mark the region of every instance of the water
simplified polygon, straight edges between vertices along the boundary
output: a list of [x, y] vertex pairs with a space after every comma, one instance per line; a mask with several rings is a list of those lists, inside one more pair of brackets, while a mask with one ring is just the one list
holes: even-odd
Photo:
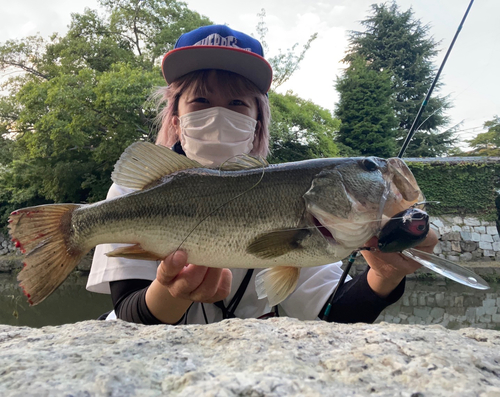
[[50, 325], [58, 325], [92, 319], [96, 319], [105, 312], [112, 310], [112, 303], [110, 295], [91, 293], [84, 288], [88, 277], [71, 276], [50, 296], [37, 306], [29, 306], [26, 298], [17, 284], [16, 275], [6, 274], [0, 274], [0, 324], [20, 326], [40, 327]]
[[[490, 289], [485, 291], [473, 289], [448, 280], [436, 280], [430, 281], [408, 280], [404, 296], [397, 302], [385, 310], [377, 320], [401, 324], [440, 324], [451, 329], [455, 329], [469, 326], [496, 329], [500, 330], [500, 283], [490, 283]], [[0, 323], [9, 325], [37, 327], [70, 323], [97, 318], [103, 313], [112, 309], [112, 303], [109, 295], [91, 293], [85, 290], [87, 277], [78, 277], [73, 275], [68, 279], [49, 297], [37, 306], [30, 307], [18, 285], [14, 275], [0, 273]]]

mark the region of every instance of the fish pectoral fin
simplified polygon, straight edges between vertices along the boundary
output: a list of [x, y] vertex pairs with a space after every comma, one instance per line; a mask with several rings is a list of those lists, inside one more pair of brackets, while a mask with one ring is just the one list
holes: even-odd
[[128, 259], [147, 260], [151, 260], [155, 261], [164, 259], [161, 256], [155, 253], [144, 250], [139, 244], [129, 246], [116, 248], [116, 249], [112, 251], [105, 254], [106, 256], [111, 257], [122, 257]]
[[112, 175], [112, 180], [117, 184], [122, 186], [141, 190], [160, 181], [162, 177], [181, 170], [196, 168], [200, 168], [203, 166], [197, 162], [179, 154], [168, 148], [163, 146], [140, 141], [132, 144], [124, 151], [115, 165]]
[[275, 306], [284, 300], [295, 290], [300, 274], [300, 268], [289, 266], [279, 266], [264, 270], [258, 273], [255, 280], [256, 289], [259, 300], [260, 299], [267, 297], [271, 307]]
[[278, 257], [296, 249], [300, 249], [302, 241], [310, 235], [311, 231], [307, 229], [293, 229], [291, 230], [281, 230], [265, 233], [255, 238], [248, 246], [246, 250], [249, 253], [259, 258], [266, 259], [270, 259]]

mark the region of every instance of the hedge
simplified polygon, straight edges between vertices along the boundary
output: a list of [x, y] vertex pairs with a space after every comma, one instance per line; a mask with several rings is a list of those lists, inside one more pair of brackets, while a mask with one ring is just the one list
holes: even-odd
[[482, 219], [491, 221], [498, 219], [498, 213], [496, 203], [500, 186], [500, 162], [483, 160], [483, 162], [443, 162], [436, 159], [430, 162], [406, 161], [409, 167], [413, 173], [427, 201], [438, 201], [440, 204], [431, 204], [426, 208], [430, 215], [464, 215], [476, 216]]

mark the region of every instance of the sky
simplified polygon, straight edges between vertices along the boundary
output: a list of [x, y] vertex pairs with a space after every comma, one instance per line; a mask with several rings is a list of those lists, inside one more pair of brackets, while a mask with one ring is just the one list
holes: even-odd
[[[367, 17], [374, 0], [231, 0], [185, 0], [189, 8], [210, 18], [214, 23], [227, 24], [232, 28], [250, 34], [256, 34], [256, 26], [259, 21], [258, 15], [263, 8], [266, 13], [268, 56], [276, 55], [280, 49], [285, 51], [297, 43], [299, 49], [313, 33], [318, 33], [299, 69], [278, 91], [283, 92], [290, 90], [301, 97], [333, 111], [339, 98], [333, 85], [345, 66], [341, 62], [347, 48], [348, 31], [363, 29], [359, 22]], [[498, 21], [500, 0], [476, 0], [462, 29], [441, 76], [440, 81], [443, 85], [438, 95], [448, 95], [454, 106], [446, 113], [450, 118], [450, 126], [459, 124], [458, 137], [462, 140], [470, 139], [484, 131], [483, 123], [500, 114], [500, 81], [497, 69], [500, 64], [500, 25]], [[16, 0], [0, 0], [0, 42], [39, 33], [47, 38], [54, 32], [64, 34], [71, 19], [71, 13], [80, 13], [87, 7], [99, 9], [97, 0]], [[440, 64], [471, 0], [396, 0], [401, 10], [413, 9], [415, 17], [430, 26], [430, 33], [439, 44], [440, 52], [434, 61], [437, 68]]]

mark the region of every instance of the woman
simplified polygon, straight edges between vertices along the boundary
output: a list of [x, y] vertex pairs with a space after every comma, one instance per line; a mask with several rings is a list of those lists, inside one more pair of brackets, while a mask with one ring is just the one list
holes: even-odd
[[[209, 167], [218, 166], [235, 155], [246, 154], [265, 157], [268, 152], [270, 111], [267, 95], [272, 79], [272, 69], [264, 58], [261, 44], [252, 37], [219, 24], [200, 28], [181, 36], [173, 49], [165, 55], [162, 66], [164, 76], [169, 86], [161, 90], [167, 105], [160, 114], [162, 123], [157, 142]], [[209, 268], [188, 263], [188, 255], [178, 250], [160, 263], [107, 257], [103, 254], [112, 250], [114, 246], [108, 244], [97, 247], [87, 287], [92, 292], [111, 293], [117, 318], [147, 324], [206, 323], [218, 321], [226, 317], [255, 318], [263, 316], [272, 311], [266, 300], [257, 298], [252, 270]], [[373, 322], [384, 308], [398, 300], [404, 291], [404, 278], [421, 266], [397, 254], [387, 254], [367, 251], [363, 253], [370, 266], [365, 273], [342, 285], [325, 320], [343, 322]], [[341, 275], [340, 262], [328, 265], [302, 269], [297, 288], [281, 305], [287, 315], [307, 320], [323, 317], [326, 305]], [[114, 184], [107, 195], [109, 199], [132, 191]], [[431, 252], [437, 241], [432, 232], [419, 248]], [[375, 237], [366, 245], [377, 246]]]

